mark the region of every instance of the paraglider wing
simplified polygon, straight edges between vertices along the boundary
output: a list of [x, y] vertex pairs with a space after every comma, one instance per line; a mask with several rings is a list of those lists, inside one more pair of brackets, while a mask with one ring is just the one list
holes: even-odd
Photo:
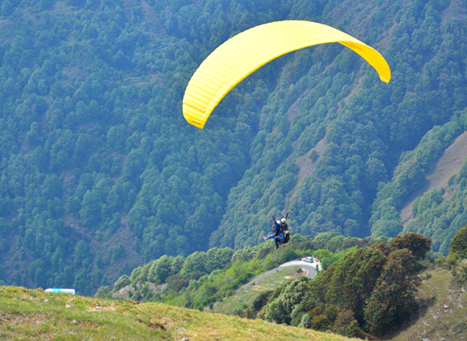
[[279, 21], [256, 26], [237, 35], [228, 40], [212, 52], [202, 63], [192, 77], [187, 86], [183, 100], [183, 113], [186, 120], [191, 124], [199, 128], [204, 128], [205, 123], [213, 110], [226, 94], [236, 85], [250, 74], [268, 62], [282, 55], [302, 48], [325, 43], [339, 43], [351, 49], [364, 58], [378, 73], [382, 81], [388, 83], [391, 77], [391, 71], [386, 61], [379, 52], [355, 38], [341, 31], [326, 25], [308, 21], [293, 21]]

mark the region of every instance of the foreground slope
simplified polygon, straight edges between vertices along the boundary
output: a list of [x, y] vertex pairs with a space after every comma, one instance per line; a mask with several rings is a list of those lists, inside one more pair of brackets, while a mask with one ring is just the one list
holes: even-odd
[[186, 338], [190, 340], [337, 340], [350, 340], [345, 337], [268, 323], [260, 320], [248, 320], [235, 317], [208, 313], [154, 303], [138, 304], [132, 301], [123, 301], [103, 300], [78, 296], [50, 294], [39, 290], [30, 290], [19, 287], [1, 287], [0, 288], [0, 339], [52, 340], [59, 336], [61, 340], [82, 339], [105, 340], [113, 339], [122, 340], [170, 340]]
[[427, 339], [432, 340], [464, 340], [467, 327], [466, 317], [467, 315], [467, 300], [466, 283], [462, 284], [454, 277], [450, 271], [442, 267], [436, 267], [433, 269], [427, 270], [422, 275], [424, 279], [417, 296], [421, 307], [419, 314], [412, 320], [407, 322], [407, 325], [399, 332], [387, 338], [395, 341], [410, 340], [423, 340]]

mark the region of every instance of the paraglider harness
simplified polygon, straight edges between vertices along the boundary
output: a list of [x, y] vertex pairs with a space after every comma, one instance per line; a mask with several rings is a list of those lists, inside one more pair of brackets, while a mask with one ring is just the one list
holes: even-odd
[[289, 231], [287, 223], [283, 227], [284, 239], [283, 243], [286, 244], [290, 239], [290, 231]]

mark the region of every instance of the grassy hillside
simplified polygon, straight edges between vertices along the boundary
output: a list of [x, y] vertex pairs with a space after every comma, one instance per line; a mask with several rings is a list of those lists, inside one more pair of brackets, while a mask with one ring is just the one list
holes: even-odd
[[221, 301], [214, 304], [212, 310], [213, 312], [231, 315], [235, 314], [240, 311], [242, 312], [247, 307], [251, 306], [253, 301], [262, 293], [266, 291], [273, 290], [288, 281], [302, 276], [305, 274], [301, 272], [299, 266], [287, 268], [280, 272], [278, 272], [261, 280], [258, 284], [254, 284], [247, 289], [239, 288], [235, 294]]
[[122, 301], [102, 300], [77, 296], [53, 294], [46, 293], [41, 290], [30, 290], [19, 287], [2, 287], [0, 289], [0, 339], [17, 340], [130, 340], [180, 340], [184, 338], [191, 340], [319, 340], [327, 341], [350, 340], [345, 337], [268, 323], [260, 320], [248, 320], [230, 316], [208, 313], [154, 303], [138, 304], [132, 301]]
[[459, 283], [449, 270], [442, 267], [436, 267], [424, 272], [422, 277], [424, 279], [417, 295], [421, 306], [419, 314], [412, 320], [407, 322], [405, 327], [395, 335], [389, 336], [391, 340], [398, 341], [427, 339], [434, 340], [462, 340], [465, 336], [467, 332], [467, 297], [466, 286]]

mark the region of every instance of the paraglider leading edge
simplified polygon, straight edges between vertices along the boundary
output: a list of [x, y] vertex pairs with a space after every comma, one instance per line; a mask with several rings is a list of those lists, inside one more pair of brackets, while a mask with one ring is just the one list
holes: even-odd
[[310, 46], [327, 43], [339, 43], [351, 49], [365, 59], [378, 73], [381, 80], [387, 83], [391, 80], [391, 72], [388, 64], [382, 55], [376, 50], [355, 38], [341, 31], [326, 25], [309, 21], [294, 20], [267, 23], [257, 26], [240, 33], [226, 41], [217, 48], [205, 59], [194, 73], [187, 86], [183, 100], [183, 114], [188, 123], [202, 129], [213, 110], [227, 93], [246, 77], [262, 66], [274, 59], [287, 53]]

